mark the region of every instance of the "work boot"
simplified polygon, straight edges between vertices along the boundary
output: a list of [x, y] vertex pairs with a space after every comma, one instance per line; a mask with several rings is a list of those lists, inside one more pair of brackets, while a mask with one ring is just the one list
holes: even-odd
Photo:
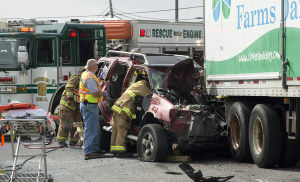
[[77, 145], [77, 141], [69, 141], [69, 146], [76, 146]]
[[115, 157], [118, 158], [133, 158], [133, 155], [131, 153], [123, 152], [120, 152], [116, 153]]
[[58, 141], [57, 144], [58, 142], [58, 147], [62, 148], [67, 147], [68, 147], [68, 144], [64, 141]]
[[69, 142], [68, 147], [71, 149], [82, 149], [82, 145], [83, 147], [82, 143], [78, 142], [77, 142], [71, 141], [73, 142]]
[[85, 154], [84, 157], [85, 155], [85, 160], [94, 159], [99, 158], [103, 156], [103, 154], [101, 154], [98, 152], [92, 152], [94, 153]]
[[108, 153], [104, 150], [100, 150], [98, 153], [101, 155]]
[[111, 149], [110, 153], [115, 157], [117, 157], [117, 156], [119, 152], [117, 151], [112, 150], [114, 151], [112, 151]]

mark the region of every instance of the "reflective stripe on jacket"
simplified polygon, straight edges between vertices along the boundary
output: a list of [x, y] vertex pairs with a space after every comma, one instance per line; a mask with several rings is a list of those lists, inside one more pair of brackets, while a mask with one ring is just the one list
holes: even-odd
[[111, 109], [115, 112], [118, 112], [116, 113], [121, 114], [121, 111], [124, 111], [130, 119], [135, 119], [136, 117], [136, 116], [129, 108], [125, 107], [122, 108], [122, 109], [116, 105], [113, 105]]
[[79, 86], [80, 102], [84, 102], [86, 101], [90, 103], [99, 103], [102, 99], [102, 97], [96, 97], [91, 94], [89, 89], [86, 86], [86, 81], [89, 79], [94, 79], [97, 83], [98, 86], [98, 90], [101, 90], [101, 87], [100, 83], [94, 74], [90, 72], [84, 71], [86, 72], [83, 72], [81, 77]]
[[[60, 102], [60, 104], [65, 106], [70, 109], [76, 111], [74, 110], [79, 110], [79, 104], [77, 100], [76, 95], [74, 92], [74, 90], [78, 89], [79, 85], [80, 75], [72, 75], [69, 79], [65, 87], [65, 89], [62, 95]], [[68, 98], [70, 97], [74, 98], [73, 100], [69, 100]]]
[[74, 99], [75, 101], [79, 103], [80, 101], [80, 99], [79, 90], [75, 89], [73, 89]]
[[128, 89], [128, 90], [125, 91], [131, 96], [133, 100], [135, 100], [135, 96], [136, 96], [134, 92]]
[[136, 118], [136, 114], [135, 114], [132, 112], [131, 111], [129, 108], [125, 107], [123, 107], [122, 110], [123, 111], [127, 114], [129, 118], [134, 119]]
[[136, 117], [135, 111], [134, 108], [135, 103], [135, 98], [137, 95], [143, 97], [153, 92], [152, 91], [148, 84], [145, 80], [142, 80], [132, 84], [122, 95], [115, 103], [112, 107], [111, 110], [119, 114], [124, 113], [130, 118], [128, 119], [135, 119]]
[[110, 150], [113, 151], [126, 151], [126, 147], [122, 146], [110, 146]]
[[111, 109], [119, 114], [121, 113], [122, 109], [119, 107], [115, 105], [113, 105]]

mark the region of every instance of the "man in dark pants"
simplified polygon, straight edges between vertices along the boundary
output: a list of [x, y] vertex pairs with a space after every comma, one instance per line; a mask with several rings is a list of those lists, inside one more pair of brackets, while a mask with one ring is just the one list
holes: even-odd
[[98, 104], [103, 96], [100, 83], [95, 75], [98, 69], [97, 61], [94, 59], [89, 59], [85, 67], [86, 71], [82, 73], [80, 81], [80, 110], [83, 118], [84, 124], [84, 148], [85, 160], [90, 159], [97, 158], [101, 157], [99, 141], [100, 130], [99, 125], [99, 109]]

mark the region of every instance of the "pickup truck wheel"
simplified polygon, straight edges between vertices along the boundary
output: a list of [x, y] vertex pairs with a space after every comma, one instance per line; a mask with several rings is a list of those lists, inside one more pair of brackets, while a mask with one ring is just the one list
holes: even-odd
[[168, 144], [167, 140], [166, 135], [163, 128], [160, 125], [156, 124], [147, 124], [140, 130], [137, 143], [137, 149], [139, 160], [144, 161], [149, 161], [158, 162], [165, 161], [167, 156], [168, 150]]
[[249, 146], [248, 132], [250, 115], [250, 110], [247, 106], [240, 102], [235, 102], [232, 106], [229, 113], [229, 149], [233, 158], [237, 161], [241, 162], [248, 161], [252, 158], [251, 157]]
[[100, 136], [99, 134], [100, 138], [99, 140], [100, 142], [100, 149], [103, 150], [109, 151], [110, 150], [110, 146], [111, 132], [105, 131], [103, 128], [103, 126], [110, 126], [105, 120], [103, 116], [101, 115], [99, 115], [99, 122], [100, 132]]
[[262, 168], [268, 168], [273, 167], [279, 162], [281, 150], [282, 140], [280, 128], [280, 124], [278, 116], [274, 110], [270, 105], [258, 104], [254, 108], [251, 114], [250, 120], [249, 131], [249, 144], [252, 157], [256, 165]]

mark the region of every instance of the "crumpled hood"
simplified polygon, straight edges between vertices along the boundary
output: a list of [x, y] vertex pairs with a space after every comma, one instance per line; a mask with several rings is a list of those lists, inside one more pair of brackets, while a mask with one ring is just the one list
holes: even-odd
[[164, 84], [164, 88], [167, 89], [173, 89], [177, 94], [182, 95], [190, 94], [193, 88], [194, 84], [194, 72], [195, 72], [193, 60], [191, 59], [186, 59], [174, 65], [168, 69], [167, 76], [165, 77]]

